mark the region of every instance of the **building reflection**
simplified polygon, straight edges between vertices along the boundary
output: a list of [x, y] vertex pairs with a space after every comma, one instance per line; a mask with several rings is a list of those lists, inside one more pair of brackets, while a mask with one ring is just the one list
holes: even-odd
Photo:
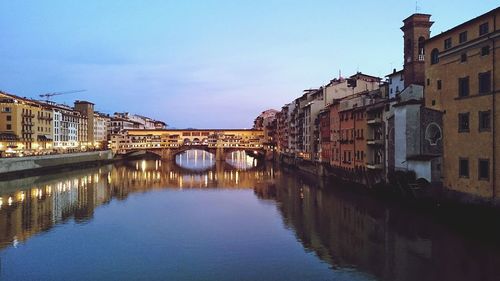
[[215, 163], [202, 169], [191, 170], [174, 162], [164, 162], [157, 160], [142, 160], [49, 176], [35, 177], [0, 183], [0, 249], [15, 246], [36, 234], [48, 231], [58, 224], [69, 222], [83, 223], [92, 219], [95, 209], [114, 200], [123, 200], [133, 193], [164, 189], [202, 189], [213, 188], [236, 189], [252, 188], [259, 199], [274, 202], [287, 228], [294, 232], [298, 240], [306, 250], [313, 252], [335, 270], [355, 269], [382, 280], [493, 280], [500, 275], [500, 253], [498, 245], [482, 243], [434, 222], [427, 217], [394, 207], [389, 208], [380, 202], [366, 196], [344, 192], [340, 189], [330, 188], [329, 184], [271, 167], [249, 166], [238, 168], [228, 163]]
[[90, 169], [60, 174], [26, 178], [5, 182], [0, 182], [0, 249], [26, 241], [35, 234], [46, 231], [58, 224], [64, 223], [71, 219], [78, 223], [85, 222], [92, 219], [95, 209], [113, 199], [124, 200], [132, 193], [161, 189], [187, 189], [218, 188], [245, 189], [252, 188], [258, 182], [268, 177], [270, 173], [264, 167], [246, 166], [239, 164], [239, 169], [227, 162], [212, 163], [201, 169], [191, 169], [172, 162], [163, 162], [159, 160], [139, 160], [120, 164], [103, 166], [97, 169]]
[[[310, 184], [306, 179], [289, 174], [278, 178], [271, 184], [257, 185], [255, 192], [259, 198], [276, 200], [285, 225], [294, 231], [298, 240], [302, 243], [305, 249], [312, 251], [320, 258], [331, 265], [335, 269], [355, 268], [360, 271], [365, 272], [381, 280], [496, 280], [500, 274], [500, 249], [497, 244], [469, 239], [446, 226], [436, 223], [422, 215], [412, 214], [408, 210], [395, 207], [389, 208], [371, 198], [337, 190], [318, 188], [317, 183]], [[485, 230], [490, 229], [492, 225], [484, 226]]]

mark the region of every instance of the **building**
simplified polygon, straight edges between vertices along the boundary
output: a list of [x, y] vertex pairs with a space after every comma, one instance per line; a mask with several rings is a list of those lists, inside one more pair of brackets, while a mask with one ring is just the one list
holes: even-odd
[[386, 74], [388, 86], [388, 98], [390, 99], [394, 99], [405, 87], [403, 70], [398, 71], [397, 72], [395, 68], [392, 73], [387, 75]]
[[108, 133], [109, 129], [108, 129], [110, 122], [111, 118], [108, 116], [104, 114], [98, 112], [94, 112], [93, 119], [93, 140], [92, 147], [96, 149], [101, 149], [106, 148], [108, 140]]
[[131, 114], [128, 112], [114, 112], [114, 117], [120, 118], [134, 122], [140, 124], [139, 127], [141, 129], [164, 129], [168, 128], [166, 123], [162, 121], [156, 120], [152, 118], [136, 114]]
[[272, 108], [264, 111], [254, 120], [254, 124], [253, 129], [256, 130], [263, 130], [264, 132], [265, 140], [264, 145], [266, 149], [270, 151], [274, 151], [275, 149], [277, 138], [276, 134], [277, 132], [277, 114], [280, 112]]
[[0, 133], [3, 140], [0, 150], [2, 155], [34, 155], [51, 153], [53, 144], [52, 138], [53, 132], [53, 128], [52, 124], [53, 114], [51, 109], [45, 105], [34, 100], [23, 98], [10, 94], [0, 92]]
[[60, 152], [68, 152], [75, 151], [80, 149], [80, 142], [78, 133], [79, 125], [80, 113], [65, 105], [61, 105], [51, 104], [47, 103], [48, 106], [52, 108], [53, 118], [53, 147], [55, 151]]
[[138, 129], [144, 129], [141, 123], [137, 122], [127, 119], [120, 117], [118, 117], [114, 116], [116, 117], [111, 117], [110, 124], [110, 133], [111, 135], [116, 134], [123, 130]]
[[330, 163], [332, 157], [331, 136], [331, 127], [330, 110], [327, 106], [319, 112], [318, 117], [319, 122], [320, 142], [319, 158], [319, 162], [326, 163]]
[[456, 26], [425, 41], [425, 106], [443, 112], [443, 185], [448, 189], [485, 198], [492, 199], [498, 198], [500, 191], [498, 187], [499, 163], [500, 151], [498, 145], [498, 132], [500, 128], [499, 112], [500, 102], [496, 96], [499, 90], [500, 74], [497, 70], [500, 53], [498, 49], [500, 32], [496, 22], [500, 15], [500, 7]]
[[[94, 116], [95, 118], [94, 109], [94, 104], [90, 102], [86, 101], [81, 101], [77, 100], [74, 104], [74, 109], [79, 112], [83, 118], [80, 119], [82, 127], [86, 122], [86, 130], [81, 128], [79, 133], [82, 137], [82, 141], [81, 145], [83, 150], [94, 147], [96, 133], [95, 135], [94, 131], [95, 126], [94, 123]], [[83, 142], [83, 138], [86, 134], [86, 142]]]

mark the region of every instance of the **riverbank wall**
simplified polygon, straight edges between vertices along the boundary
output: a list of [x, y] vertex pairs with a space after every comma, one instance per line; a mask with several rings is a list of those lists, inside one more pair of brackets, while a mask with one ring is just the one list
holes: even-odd
[[12, 158], [0, 158], [0, 179], [6, 179], [18, 176], [24, 176], [47, 171], [57, 170], [86, 167], [100, 164], [114, 162], [114, 156], [111, 150], [107, 150], [105, 151], [98, 151], [49, 155], [35, 156]]

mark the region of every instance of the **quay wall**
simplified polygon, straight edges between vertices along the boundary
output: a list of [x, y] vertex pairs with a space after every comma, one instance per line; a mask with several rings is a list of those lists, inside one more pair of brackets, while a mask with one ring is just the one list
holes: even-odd
[[107, 162], [113, 160], [113, 153], [109, 150], [104, 151], [98, 151], [75, 153], [48, 155], [23, 157], [11, 158], [0, 158], [0, 176], [10, 174], [34, 170], [45, 170], [54, 168], [86, 166], [87, 164], [92, 163]]

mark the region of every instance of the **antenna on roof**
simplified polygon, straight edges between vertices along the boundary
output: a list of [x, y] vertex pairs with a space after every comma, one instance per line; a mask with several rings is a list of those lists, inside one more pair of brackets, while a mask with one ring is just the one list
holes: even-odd
[[418, 0], [416, 0], [415, 3], [415, 13], [419, 13], [417, 12], [421, 9], [420, 8], [418, 5]]

